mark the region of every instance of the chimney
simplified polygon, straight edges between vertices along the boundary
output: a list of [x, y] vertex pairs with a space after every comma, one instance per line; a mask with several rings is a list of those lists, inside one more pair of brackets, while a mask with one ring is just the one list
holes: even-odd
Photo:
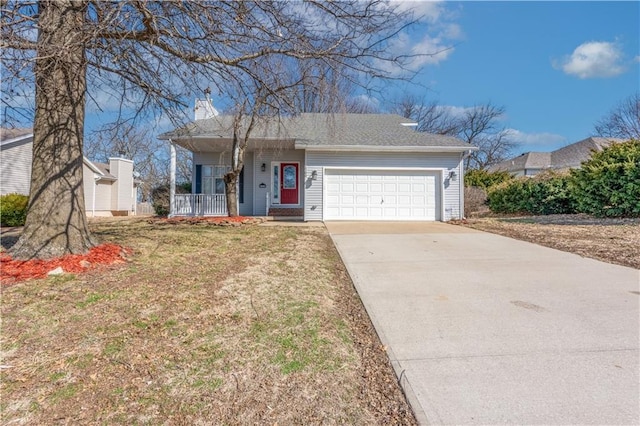
[[208, 87], [204, 92], [207, 99], [195, 99], [195, 109], [194, 120], [208, 119], [213, 117], [219, 115], [219, 113], [214, 107], [210, 98], [210, 90]]

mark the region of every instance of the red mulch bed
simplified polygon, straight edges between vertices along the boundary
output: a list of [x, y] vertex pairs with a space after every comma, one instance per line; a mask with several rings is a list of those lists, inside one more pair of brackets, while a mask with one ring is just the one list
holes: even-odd
[[47, 273], [61, 266], [65, 273], [77, 273], [86, 271], [101, 266], [124, 262], [127, 255], [131, 253], [131, 250], [115, 244], [103, 244], [92, 248], [86, 255], [67, 255], [59, 258], [44, 260], [35, 259], [26, 261], [18, 260], [14, 260], [6, 253], [0, 253], [0, 284], [4, 285], [8, 285], [25, 280], [46, 277]]

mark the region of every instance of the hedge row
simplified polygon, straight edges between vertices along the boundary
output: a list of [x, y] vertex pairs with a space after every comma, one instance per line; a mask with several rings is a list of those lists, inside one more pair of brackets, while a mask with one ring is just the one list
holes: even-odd
[[540, 215], [571, 213], [576, 212], [575, 205], [570, 192], [567, 176], [551, 173], [545, 173], [532, 178], [523, 177], [504, 182], [491, 188], [488, 194], [488, 203], [491, 210], [497, 213], [524, 213]]
[[558, 214], [580, 212], [602, 217], [640, 217], [640, 141], [632, 140], [628, 142], [615, 144], [600, 152], [594, 153], [590, 160], [582, 164], [581, 169], [572, 169], [569, 174], [544, 173], [531, 178], [524, 177], [506, 181], [491, 187], [488, 193], [488, 204], [492, 211], [500, 213]]

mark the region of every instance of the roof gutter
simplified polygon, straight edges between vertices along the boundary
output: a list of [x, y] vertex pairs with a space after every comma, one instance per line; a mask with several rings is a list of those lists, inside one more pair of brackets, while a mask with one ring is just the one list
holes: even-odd
[[372, 152], [462, 152], [479, 150], [477, 147], [463, 146], [386, 146], [343, 145], [311, 145], [295, 142], [295, 149], [303, 149], [309, 151], [339, 151]]

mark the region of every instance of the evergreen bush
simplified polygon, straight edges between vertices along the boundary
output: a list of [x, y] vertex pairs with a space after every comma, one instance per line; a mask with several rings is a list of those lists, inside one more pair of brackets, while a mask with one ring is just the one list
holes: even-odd
[[505, 213], [532, 214], [539, 215], [575, 213], [574, 201], [569, 188], [569, 176], [552, 172], [546, 172], [533, 177], [521, 177], [493, 186], [488, 192], [488, 203], [491, 210], [496, 213]]
[[640, 217], [640, 140], [631, 140], [627, 142], [613, 144], [600, 152], [594, 153], [590, 160], [583, 163], [580, 169], [571, 170], [570, 189], [575, 200], [577, 211], [601, 217]]
[[15, 193], [7, 194], [0, 197], [0, 223], [4, 226], [23, 226], [25, 222], [28, 203], [28, 196]]
[[507, 171], [501, 171], [491, 172], [486, 170], [476, 169], [471, 169], [466, 172], [464, 178], [465, 187], [477, 187], [486, 190], [493, 186], [503, 182], [512, 180], [513, 176]]

